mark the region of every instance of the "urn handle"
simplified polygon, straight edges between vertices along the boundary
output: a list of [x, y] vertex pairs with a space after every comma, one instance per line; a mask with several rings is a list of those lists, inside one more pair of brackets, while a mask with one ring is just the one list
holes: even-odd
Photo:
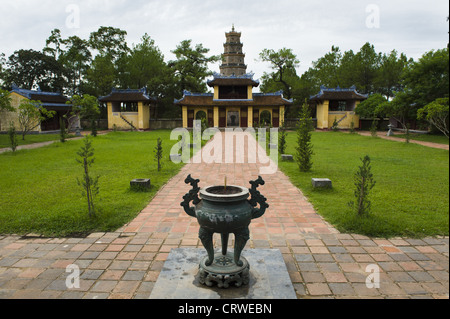
[[189, 216], [196, 217], [195, 210], [195, 208], [191, 207], [190, 208], [190, 203], [192, 200], [194, 205], [195, 205], [199, 204], [201, 200], [199, 199], [198, 194], [200, 190], [200, 187], [198, 187], [200, 180], [196, 179], [193, 179], [191, 175], [190, 175], [186, 178], [185, 182], [186, 184], [190, 184], [192, 186], [192, 190], [190, 190], [183, 198], [184, 200], [181, 204], [185, 211]]
[[255, 181], [250, 181], [251, 187], [249, 190], [251, 195], [251, 199], [249, 201], [252, 207], [256, 207], [258, 203], [260, 205], [260, 209], [254, 208], [252, 215], [252, 219], [256, 219], [262, 217], [265, 213], [266, 209], [270, 206], [266, 203], [267, 199], [256, 189], [261, 185], [265, 185], [265, 181], [263, 180], [261, 176], [259, 176], [259, 178]]

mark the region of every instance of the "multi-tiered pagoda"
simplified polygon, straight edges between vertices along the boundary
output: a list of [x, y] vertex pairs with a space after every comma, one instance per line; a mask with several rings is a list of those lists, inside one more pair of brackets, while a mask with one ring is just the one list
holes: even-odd
[[245, 58], [245, 54], [243, 52], [243, 45], [241, 42], [241, 32], [236, 32], [233, 25], [232, 31], [226, 34], [226, 42], [224, 45], [224, 54], [222, 55], [222, 59], [223, 63], [220, 68], [221, 74], [225, 76], [242, 76], [246, 74], [247, 67], [244, 62]]
[[284, 114], [286, 106], [291, 105], [294, 101], [283, 98], [282, 92], [278, 92], [269, 94], [253, 93], [253, 89], [259, 86], [259, 81], [253, 79], [253, 74], [247, 72], [240, 32], [236, 32], [233, 25], [232, 31], [227, 33], [220, 69], [220, 74], [215, 73], [214, 78], [207, 83], [209, 87], [214, 88], [214, 93], [199, 94], [185, 91], [182, 99], [174, 102], [182, 107], [183, 123], [184, 128], [192, 128], [195, 119], [207, 119], [209, 127], [225, 128], [250, 127], [256, 127], [270, 125], [277, 128], [284, 122]]

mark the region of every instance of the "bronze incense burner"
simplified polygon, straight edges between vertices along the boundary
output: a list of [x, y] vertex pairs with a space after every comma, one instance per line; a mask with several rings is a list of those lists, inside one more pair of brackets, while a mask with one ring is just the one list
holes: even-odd
[[[211, 186], [200, 189], [198, 185], [200, 180], [193, 179], [190, 174], [184, 182], [192, 186], [192, 190], [182, 198], [185, 200], [181, 204], [188, 215], [197, 219], [200, 226], [199, 237], [208, 254], [200, 264], [200, 282], [210, 287], [216, 283], [219, 288], [227, 288], [233, 283], [238, 287], [249, 284], [249, 274], [250, 266], [247, 260], [241, 256], [243, 250], [250, 237], [249, 226], [252, 220], [262, 217], [269, 206], [265, 197], [261, 195], [257, 188], [265, 183], [261, 176], [255, 181], [250, 182], [252, 188], [248, 189], [240, 186]], [[220, 233], [222, 240], [222, 251], [215, 254], [213, 243], [213, 233]], [[231, 233], [235, 236], [234, 253], [228, 252], [228, 240]], [[189, 206], [192, 200], [194, 207]]]

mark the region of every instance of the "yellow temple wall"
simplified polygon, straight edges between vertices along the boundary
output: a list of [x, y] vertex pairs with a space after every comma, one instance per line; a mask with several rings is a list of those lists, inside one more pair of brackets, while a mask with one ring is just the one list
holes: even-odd
[[[29, 100], [21, 95], [14, 92], [10, 94], [11, 101], [11, 105], [15, 110], [14, 112], [6, 111], [0, 111], [0, 131], [8, 131], [10, 127], [10, 123], [12, 122], [17, 132], [21, 130], [19, 122], [19, 114], [18, 112], [20, 104], [25, 100]], [[39, 124], [32, 132], [41, 132], [41, 128]], [[37, 125], [37, 118], [35, 123]]]
[[139, 113], [137, 112], [112, 112], [112, 102], [108, 102], [107, 104], [108, 118], [108, 128], [111, 129], [125, 130], [129, 130], [132, 128], [121, 118], [120, 114], [137, 128], [139, 128]]

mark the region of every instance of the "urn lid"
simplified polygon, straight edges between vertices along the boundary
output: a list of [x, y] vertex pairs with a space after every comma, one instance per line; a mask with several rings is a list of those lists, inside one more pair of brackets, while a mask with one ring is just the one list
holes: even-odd
[[239, 186], [227, 186], [227, 189], [223, 186], [208, 186], [200, 190], [200, 195], [201, 199], [209, 201], [218, 202], [237, 202], [245, 200], [250, 196], [249, 189]]

